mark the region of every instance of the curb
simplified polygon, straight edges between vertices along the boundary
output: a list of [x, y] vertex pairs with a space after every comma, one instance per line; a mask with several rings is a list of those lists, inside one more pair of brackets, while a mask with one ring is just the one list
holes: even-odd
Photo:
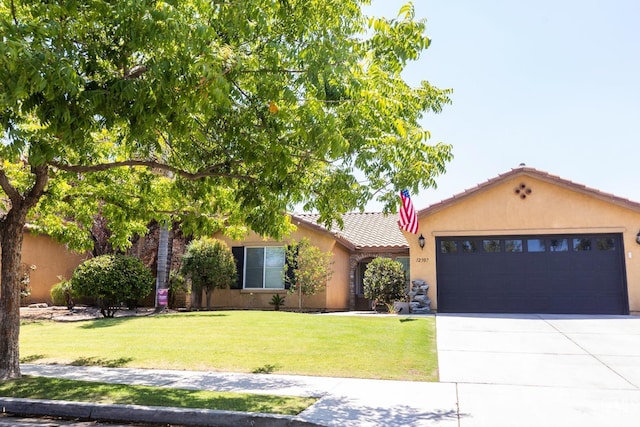
[[221, 427], [321, 427], [321, 425], [305, 421], [292, 416], [271, 414], [199, 409], [159, 407], [135, 405], [103, 404], [49, 400], [14, 398], [0, 397], [0, 412], [23, 416], [49, 416], [65, 418], [75, 418], [92, 421], [127, 422], [166, 424], [176, 424], [186, 426]]

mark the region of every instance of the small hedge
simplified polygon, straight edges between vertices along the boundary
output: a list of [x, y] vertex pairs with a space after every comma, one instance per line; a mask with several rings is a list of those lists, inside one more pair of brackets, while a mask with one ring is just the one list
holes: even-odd
[[79, 295], [75, 292], [74, 292], [70, 281], [66, 280], [62, 280], [62, 281], [56, 284], [52, 287], [50, 291], [50, 295], [53, 305], [58, 306], [65, 306], [69, 309], [72, 309], [74, 306], [74, 301]]
[[104, 317], [113, 317], [116, 311], [124, 305], [128, 305], [132, 301], [136, 301], [149, 295], [153, 291], [154, 278], [150, 270], [137, 258], [123, 255], [104, 255], [87, 260], [75, 269], [71, 281], [72, 292], [96, 298]]
[[393, 302], [402, 300], [405, 296], [405, 275], [402, 264], [389, 258], [376, 258], [369, 263], [365, 272], [363, 280], [364, 297], [373, 301], [373, 308], [375, 308], [375, 304], [384, 304], [387, 308], [389, 312], [393, 312]]

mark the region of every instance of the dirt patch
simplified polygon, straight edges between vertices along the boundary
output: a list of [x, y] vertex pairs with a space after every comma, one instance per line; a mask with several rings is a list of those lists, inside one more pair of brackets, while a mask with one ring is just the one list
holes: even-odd
[[[26, 320], [36, 320], [71, 321], [78, 321], [98, 319], [103, 318], [99, 308], [91, 306], [77, 306], [70, 310], [65, 307], [54, 306], [48, 307], [34, 306], [28, 307], [21, 307], [20, 312], [21, 319]], [[115, 317], [127, 317], [157, 315], [154, 308], [138, 308], [135, 310], [120, 310], [115, 313]], [[166, 310], [161, 313], [166, 313], [171, 312], [171, 310]]]

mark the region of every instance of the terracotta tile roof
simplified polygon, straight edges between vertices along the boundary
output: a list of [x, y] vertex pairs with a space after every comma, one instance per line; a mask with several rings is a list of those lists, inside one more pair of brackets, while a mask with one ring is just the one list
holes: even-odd
[[386, 216], [382, 213], [376, 212], [374, 213], [348, 213], [343, 215], [344, 227], [342, 230], [336, 225], [329, 229], [317, 223], [319, 216], [318, 214], [293, 214], [292, 219], [311, 227], [329, 232], [339, 241], [352, 249], [376, 248], [401, 249], [410, 247], [407, 242], [397, 223], [397, 215], [390, 215]]
[[576, 183], [534, 168], [521, 166], [505, 173], [501, 174], [496, 177], [442, 201], [431, 205], [417, 212], [418, 217], [420, 217], [436, 212], [462, 200], [472, 196], [479, 192], [499, 184], [506, 180], [516, 176], [528, 176], [564, 187], [571, 190], [579, 192], [604, 201], [622, 206], [636, 211], [640, 211], [640, 203], [636, 202], [594, 189], [581, 184]]

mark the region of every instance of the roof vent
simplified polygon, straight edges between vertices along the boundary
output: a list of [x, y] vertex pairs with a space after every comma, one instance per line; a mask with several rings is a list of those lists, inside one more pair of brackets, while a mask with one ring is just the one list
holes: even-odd
[[525, 183], [521, 183], [514, 191], [516, 195], [517, 195], [522, 199], [526, 199], [526, 197], [532, 193], [532, 189], [528, 187]]

